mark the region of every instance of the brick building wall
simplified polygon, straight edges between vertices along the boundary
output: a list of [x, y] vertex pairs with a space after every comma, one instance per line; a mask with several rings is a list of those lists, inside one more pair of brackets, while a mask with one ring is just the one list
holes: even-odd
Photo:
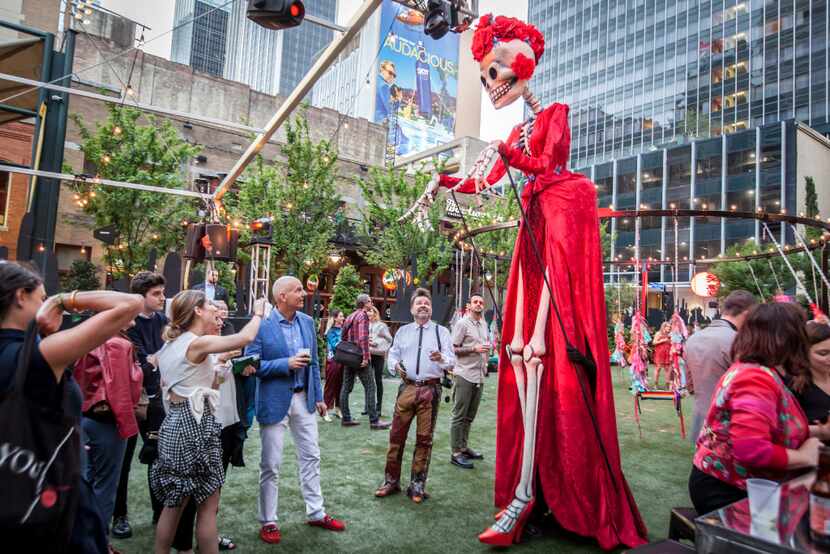
[[[5, 224], [0, 226], [0, 246], [8, 248], [9, 259], [16, 260], [18, 238], [21, 220], [25, 212], [28, 195], [29, 177], [21, 174], [12, 174], [9, 185], [8, 194], [8, 209], [6, 213]], [[33, 124], [16, 121], [0, 126], [0, 162], [26, 166], [30, 165], [33, 131]], [[0, 180], [5, 181], [9, 176], [4, 173], [0, 173]], [[6, 206], [0, 206], [1, 212]]]

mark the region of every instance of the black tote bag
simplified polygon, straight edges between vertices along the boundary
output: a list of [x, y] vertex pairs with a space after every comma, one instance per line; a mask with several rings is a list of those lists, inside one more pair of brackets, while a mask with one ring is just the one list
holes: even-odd
[[[34, 321], [27, 329], [19, 357], [13, 389], [0, 396], [0, 488], [3, 492], [3, 500], [0, 504], [0, 528], [4, 537], [9, 534], [17, 539], [26, 541], [26, 546], [34, 551], [60, 552], [67, 550], [78, 504], [80, 479], [80, 440], [76, 417], [61, 411], [49, 411], [25, 398], [24, 389], [36, 336]], [[69, 387], [62, 386], [65, 406]]]
[[352, 369], [360, 368], [363, 362], [363, 350], [358, 344], [352, 341], [346, 340], [348, 333], [354, 322], [354, 318], [349, 323], [348, 327], [345, 327], [342, 332], [342, 340], [336, 345], [333, 357], [334, 361]]

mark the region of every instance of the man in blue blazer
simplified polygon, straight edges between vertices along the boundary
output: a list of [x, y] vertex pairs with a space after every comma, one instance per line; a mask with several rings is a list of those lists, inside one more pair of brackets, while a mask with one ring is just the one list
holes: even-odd
[[286, 429], [290, 429], [296, 448], [302, 493], [306, 504], [307, 524], [335, 531], [345, 530], [345, 524], [325, 513], [320, 483], [320, 455], [316, 411], [325, 416], [326, 406], [323, 400], [317, 351], [317, 340], [313, 319], [301, 311], [306, 294], [300, 281], [294, 277], [283, 276], [274, 283], [272, 293], [276, 307], [263, 322], [256, 338], [246, 349], [246, 354], [259, 354], [261, 367], [257, 370], [256, 417], [259, 422], [262, 445], [260, 471], [259, 518], [261, 523], [260, 538], [269, 545], [279, 543], [281, 534], [277, 524], [278, 492], [278, 481]]

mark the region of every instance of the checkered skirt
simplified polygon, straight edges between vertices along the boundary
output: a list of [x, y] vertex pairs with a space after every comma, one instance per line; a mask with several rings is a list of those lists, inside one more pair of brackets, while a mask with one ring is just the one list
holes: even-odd
[[200, 422], [196, 421], [187, 403], [171, 404], [160, 430], [158, 445], [158, 458], [151, 468], [150, 483], [157, 498], [161, 499], [165, 506], [173, 507], [180, 506], [185, 498], [190, 497], [197, 503], [201, 503], [222, 486], [224, 482], [224, 473], [221, 461], [220, 425], [216, 421], [210, 407], [206, 405]]

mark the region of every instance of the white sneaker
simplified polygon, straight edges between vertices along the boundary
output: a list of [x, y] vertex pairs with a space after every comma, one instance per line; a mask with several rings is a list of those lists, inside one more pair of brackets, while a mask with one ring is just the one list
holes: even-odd
[[341, 408], [334, 408], [331, 412], [333, 415], [339, 419], [342, 419], [342, 413], [340, 409]]
[[322, 419], [326, 422], [332, 422], [333, 420], [332, 415], [331, 417], [330, 413], [326, 413], [326, 414]]

